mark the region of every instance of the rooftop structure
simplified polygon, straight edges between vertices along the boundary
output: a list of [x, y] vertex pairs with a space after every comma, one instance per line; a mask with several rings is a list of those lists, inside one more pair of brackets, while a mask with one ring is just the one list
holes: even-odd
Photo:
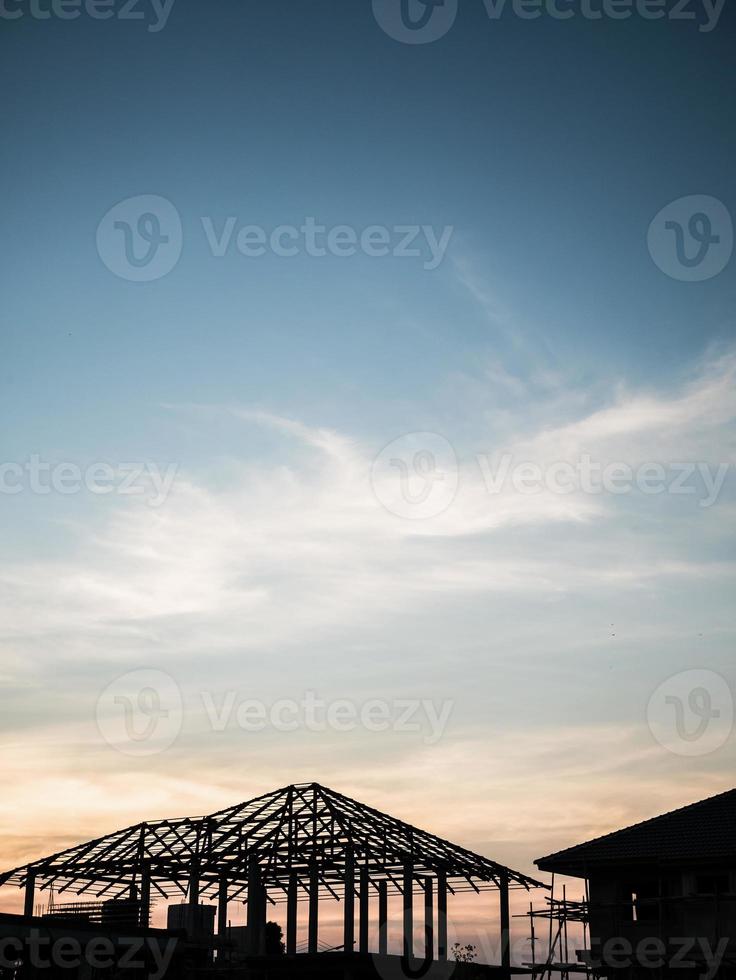
[[424, 924], [422, 958], [447, 958], [447, 894], [498, 890], [504, 967], [509, 968], [509, 890], [540, 887], [539, 881], [315, 783], [289, 786], [206, 816], [169, 819], [141, 823], [35, 861], [0, 875], [0, 885], [14, 884], [26, 890], [26, 915], [32, 915], [37, 892], [53, 889], [56, 899], [67, 892], [85, 900], [132, 899], [138, 902], [140, 925], [148, 925], [152, 897], [177, 898], [196, 906], [209, 900], [217, 902], [217, 936], [225, 942], [229, 902], [246, 903], [250, 955], [263, 953], [267, 904], [286, 903], [286, 953], [297, 953], [297, 901], [308, 901], [308, 953], [319, 951], [319, 910], [321, 900], [342, 901], [344, 918], [344, 952], [368, 952], [370, 896], [378, 897], [379, 953], [388, 953], [387, 911], [389, 894], [401, 894], [403, 914], [403, 955], [414, 956], [415, 898], [418, 894]]

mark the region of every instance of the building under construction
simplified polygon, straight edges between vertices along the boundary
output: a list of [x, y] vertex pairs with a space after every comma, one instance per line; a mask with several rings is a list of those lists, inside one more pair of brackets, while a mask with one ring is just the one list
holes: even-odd
[[[683, 980], [734, 980], [736, 976], [736, 790], [729, 791], [536, 860], [539, 870], [552, 873], [552, 891], [543, 907], [530, 910], [532, 938], [542, 940], [546, 955], [531, 964], [539, 977], [558, 975], [564, 979], [581, 974], [612, 980], [649, 980], [666, 976]], [[569, 901], [565, 884], [555, 890], [555, 875], [583, 879], [583, 901]]]
[[[499, 961], [481, 972], [508, 978], [513, 971], [510, 954], [510, 890], [544, 887], [540, 882], [313, 782], [290, 786], [207, 816], [145, 822], [70, 848], [0, 875], [0, 885], [16, 885], [26, 893], [23, 917], [2, 916], [0, 938], [32, 928], [75, 928], [79, 934], [119, 936], [124, 933], [180, 940], [179, 953], [168, 975], [216, 974], [246, 976], [387, 976], [381, 965], [396, 959], [406, 977], [437, 964], [448, 963], [448, 899], [460, 892], [496, 892], [498, 905], [492, 920], [500, 922]], [[326, 902], [341, 902], [342, 941], [326, 953], [320, 939], [320, 912]], [[402, 940], [398, 949], [389, 948], [389, 900], [400, 902]], [[282, 905], [286, 942], [269, 943], [269, 908]], [[152, 905], [158, 901], [168, 904], [167, 930], [150, 928]], [[0, 976], [33, 977], [33, 967], [19, 947], [14, 971]], [[233, 927], [229, 913], [234, 902], [245, 906], [244, 924]], [[377, 925], [378, 949], [369, 949], [369, 934]], [[298, 929], [306, 924], [307, 944], [298, 946]], [[79, 977], [118, 975], [80, 972]], [[377, 922], [370, 919], [377, 906]]]

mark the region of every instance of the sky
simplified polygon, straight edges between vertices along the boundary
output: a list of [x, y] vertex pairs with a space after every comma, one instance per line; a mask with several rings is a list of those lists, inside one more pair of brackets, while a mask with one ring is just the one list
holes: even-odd
[[[403, 22], [398, 0], [279, 0], [109, 4], [6, 0], [0, 11], [4, 113], [1, 159], [5, 171], [0, 460], [0, 704], [0, 869], [149, 818], [203, 814], [293, 782], [318, 781], [530, 874], [536, 857], [733, 786], [736, 337], [734, 329], [734, 9], [692, 0], [687, 8], [637, 3], [496, 4], [465, 0], [433, 10], [413, 0]], [[0, 908], [17, 908], [18, 890], [0, 889]], [[463, 911], [457, 935], [473, 931]]]

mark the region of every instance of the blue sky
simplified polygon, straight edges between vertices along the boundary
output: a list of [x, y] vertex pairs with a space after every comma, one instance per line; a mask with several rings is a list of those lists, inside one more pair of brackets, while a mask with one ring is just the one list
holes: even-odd
[[[369, 3], [176, 0], [164, 29], [152, 33], [144, 21], [21, 18], [2, 23], [6, 197], [3, 211], [2, 462], [121, 466], [139, 460], [177, 473], [170, 493], [157, 508], [142, 496], [18, 492], [0, 496], [4, 560], [2, 573], [5, 801], [0, 805], [0, 851], [4, 865], [145, 816], [206, 811], [292, 781], [316, 778], [529, 870], [534, 856], [731, 785], [733, 737], [698, 757], [671, 751], [653, 737], [646, 705], [661, 684], [693, 668], [733, 683], [733, 485], [730, 471], [712, 507], [701, 494], [489, 493], [478, 458], [506, 453], [544, 467], [590, 454], [608, 462], [730, 466], [734, 460], [734, 261], [703, 283], [666, 276], [648, 252], [647, 229], [663, 207], [692, 195], [708, 196], [734, 215], [733, 8], [707, 33], [694, 21], [489, 19], [482, 1], [462, 0], [453, 29], [432, 44], [400, 44], [380, 28]], [[316, 689], [328, 698], [450, 698], [455, 708], [443, 736], [430, 745], [418, 733], [211, 732], [200, 694], [232, 690], [270, 702]], [[213, 256], [201, 220], [220, 230], [231, 215], [239, 227], [303, 224], [453, 229], [439, 268], [427, 271], [418, 257]], [[99, 696], [115, 678], [139, 667], [173, 675], [186, 705], [182, 733], [165, 752], [137, 758], [110, 747], [94, 723]], [[181, 259], [163, 279], [135, 283], [113, 274], [95, 248], [98, 225], [118, 201], [155, 194], [174, 204], [184, 229]], [[405, 519], [386, 509], [378, 453], [405, 434], [430, 432], [448, 441], [457, 460], [458, 493], [448, 508], [424, 521]], [[59, 802], [18, 833], [17, 814], [52, 796]], [[466, 816], [447, 812], [459, 795]]]

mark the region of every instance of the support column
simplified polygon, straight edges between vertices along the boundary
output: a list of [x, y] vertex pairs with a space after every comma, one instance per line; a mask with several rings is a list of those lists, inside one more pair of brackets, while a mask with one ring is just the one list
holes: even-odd
[[151, 879], [150, 865], [146, 861], [141, 868], [139, 908], [139, 925], [143, 928], [148, 928], [150, 924], [150, 901]]
[[267, 889], [262, 882], [259, 889], [259, 904], [258, 909], [259, 921], [259, 955], [266, 955], [266, 931], [268, 900]]
[[447, 882], [445, 872], [439, 872], [437, 880], [437, 902], [438, 920], [437, 924], [438, 936], [438, 959], [446, 962], [448, 954], [447, 921]]
[[404, 866], [403, 877], [403, 955], [408, 959], [412, 958], [414, 954], [413, 931], [414, 924], [413, 909], [413, 867], [411, 862], [406, 862]]
[[359, 952], [366, 954], [369, 952], [369, 893], [370, 886], [369, 869], [367, 865], [362, 865], [360, 873], [359, 908]]
[[199, 904], [199, 868], [197, 863], [193, 863], [191, 867], [189, 885], [188, 901], [190, 905], [195, 906]]
[[227, 915], [228, 909], [228, 882], [227, 877], [223, 874], [220, 879], [218, 893], [217, 930], [218, 939], [221, 947], [224, 946], [227, 940], [227, 929], [228, 919]]
[[266, 891], [263, 885], [259, 865], [254, 856], [250, 858], [248, 872], [247, 911], [247, 946], [249, 955], [256, 956], [264, 955], [265, 951]]
[[297, 926], [298, 920], [297, 916], [298, 900], [298, 876], [296, 871], [292, 871], [289, 878], [287, 902], [286, 954], [295, 956], [297, 943]]
[[355, 859], [353, 849], [348, 849], [346, 856], [344, 897], [344, 936], [343, 949], [346, 954], [354, 953], [355, 937]]
[[319, 882], [318, 865], [314, 860], [310, 867], [309, 894], [308, 950], [311, 954], [318, 953], [319, 919]]
[[433, 907], [433, 877], [426, 877], [424, 885], [424, 899], [425, 921], [424, 930], [425, 936], [424, 953], [426, 963], [432, 962], [434, 958], [434, 930]]
[[29, 870], [26, 879], [24, 905], [24, 914], [27, 918], [33, 916], [34, 908], [35, 889], [36, 877], [35, 872]]
[[379, 955], [388, 955], [388, 884], [386, 880], [379, 881], [378, 910], [379, 946]]
[[509, 980], [511, 973], [510, 916], [509, 893], [509, 882], [508, 873], [504, 871], [499, 875], [500, 924], [501, 934], [501, 963], [503, 980]]

